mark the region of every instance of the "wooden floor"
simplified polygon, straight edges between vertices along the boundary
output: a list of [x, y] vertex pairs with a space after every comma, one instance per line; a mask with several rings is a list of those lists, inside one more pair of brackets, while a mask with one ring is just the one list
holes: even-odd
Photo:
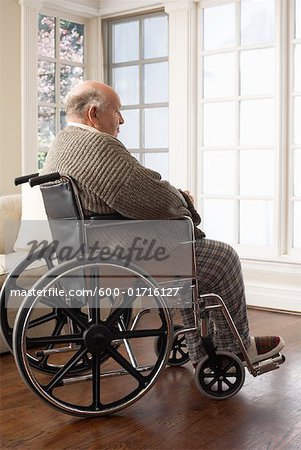
[[242, 390], [234, 397], [225, 401], [213, 401], [202, 396], [194, 385], [192, 368], [190, 363], [183, 367], [167, 368], [159, 380], [149, 393], [129, 408], [113, 416], [95, 419], [81, 419], [59, 413], [49, 407], [31, 393], [20, 378], [11, 355], [0, 356], [1, 370], [1, 449], [112, 449], [207, 449], [248, 449], [252, 450], [275, 449], [301, 449], [301, 317], [253, 310], [249, 314], [252, 334], [281, 334], [286, 341], [285, 354], [287, 361], [280, 369], [255, 378], [248, 374]]

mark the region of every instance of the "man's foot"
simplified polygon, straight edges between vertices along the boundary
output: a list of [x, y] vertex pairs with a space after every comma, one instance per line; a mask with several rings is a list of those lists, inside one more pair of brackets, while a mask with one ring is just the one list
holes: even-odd
[[[246, 349], [252, 364], [269, 358], [278, 354], [282, 350], [285, 345], [283, 338], [278, 336], [262, 336], [258, 337], [250, 337], [251, 341], [250, 346]], [[245, 363], [244, 356], [240, 353], [236, 355]], [[194, 369], [196, 369], [198, 362], [193, 364]]]
[[[248, 355], [250, 359], [253, 364], [260, 361], [267, 359], [278, 354], [282, 350], [285, 345], [283, 338], [278, 336], [262, 336], [258, 337], [251, 337], [251, 343], [247, 350]], [[244, 356], [240, 354], [236, 356], [238, 356], [244, 361]]]

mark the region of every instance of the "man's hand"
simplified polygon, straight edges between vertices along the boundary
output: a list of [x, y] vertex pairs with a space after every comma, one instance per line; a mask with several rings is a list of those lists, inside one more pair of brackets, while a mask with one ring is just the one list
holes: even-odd
[[187, 190], [183, 192], [185, 192], [185, 194], [187, 194], [190, 199], [190, 200], [192, 203], [193, 205], [194, 203], [194, 198], [191, 193], [191, 192]]

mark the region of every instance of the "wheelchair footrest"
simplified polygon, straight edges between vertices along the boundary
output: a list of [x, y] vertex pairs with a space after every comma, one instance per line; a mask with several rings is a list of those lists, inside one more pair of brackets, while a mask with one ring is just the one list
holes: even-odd
[[285, 358], [282, 354], [279, 354], [267, 359], [253, 364], [253, 367], [256, 372], [257, 376], [262, 374], [279, 368], [280, 364], [284, 363], [285, 362]]

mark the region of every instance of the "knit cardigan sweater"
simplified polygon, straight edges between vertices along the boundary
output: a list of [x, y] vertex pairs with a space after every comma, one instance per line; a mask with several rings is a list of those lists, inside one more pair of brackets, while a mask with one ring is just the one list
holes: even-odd
[[[59, 133], [53, 143], [48, 153], [42, 174], [57, 172], [70, 176], [76, 183], [84, 210], [101, 214], [119, 213], [126, 217], [134, 219], [175, 219], [190, 215], [195, 225], [199, 225], [201, 220], [188, 196], [174, 187], [166, 181], [162, 180], [160, 174], [141, 165], [129, 152], [119, 140], [106, 133], [97, 133], [70, 125]], [[196, 228], [196, 237], [203, 237], [204, 233]]]

